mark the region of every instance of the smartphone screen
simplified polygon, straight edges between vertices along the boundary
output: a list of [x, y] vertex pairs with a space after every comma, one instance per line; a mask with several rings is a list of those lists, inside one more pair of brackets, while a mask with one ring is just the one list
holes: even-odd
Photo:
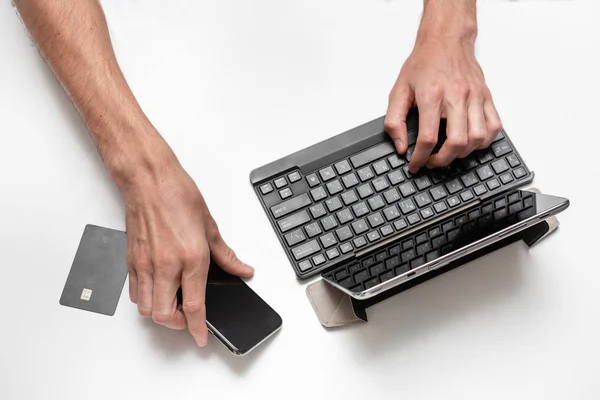
[[246, 354], [267, 339], [281, 327], [282, 320], [278, 313], [271, 307], [239, 277], [229, 274], [211, 261], [206, 288], [206, 304], [207, 324], [212, 333], [235, 354], [242, 355]]

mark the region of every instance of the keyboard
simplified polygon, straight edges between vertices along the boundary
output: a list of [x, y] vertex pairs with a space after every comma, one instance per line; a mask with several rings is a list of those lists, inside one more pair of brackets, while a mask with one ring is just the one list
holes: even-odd
[[[407, 119], [409, 148], [406, 154], [399, 155], [383, 127], [385, 117], [381, 117], [256, 169], [250, 175], [250, 180], [266, 215], [298, 278], [307, 279], [322, 272], [348, 263], [366, 252], [407, 235], [413, 231], [497, 194], [524, 185], [533, 179], [533, 174], [524, 162], [505, 131], [501, 132], [487, 149], [476, 151], [466, 158], [456, 160], [446, 167], [430, 170], [423, 168], [415, 176], [408, 171], [408, 165], [416, 140], [418, 129], [418, 113], [412, 112]], [[440, 137], [445, 139], [445, 124], [440, 125]], [[437, 149], [444, 143], [441, 139]]]
[[[439, 267], [439, 263], [432, 262], [454, 251], [462, 248], [536, 214], [535, 193], [513, 189], [470, 208], [456, 215], [447, 217], [435, 224], [423, 228], [407, 236], [402, 239], [352, 261], [349, 265], [343, 265], [323, 274], [324, 279], [353, 293], [359, 293], [395, 279], [394, 286]], [[420, 268], [427, 263], [431, 263], [427, 268]]]

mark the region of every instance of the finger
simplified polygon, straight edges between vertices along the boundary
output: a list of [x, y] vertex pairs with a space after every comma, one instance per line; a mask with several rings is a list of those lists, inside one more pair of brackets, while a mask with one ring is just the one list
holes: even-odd
[[486, 140], [481, 144], [479, 148], [488, 148], [496, 136], [500, 133], [503, 127], [501, 120], [493, 101], [490, 94], [484, 101], [484, 105], [483, 107], [487, 130], [488, 134]]
[[182, 293], [183, 297], [182, 308], [184, 314], [187, 321], [188, 329], [195, 340], [198, 346], [203, 347], [207, 344], [208, 334], [206, 320], [205, 295], [208, 269], [209, 265], [209, 257], [208, 249], [205, 249], [201, 256], [198, 257], [196, 263], [192, 265], [185, 266], [182, 277]]
[[129, 293], [130, 299], [132, 303], [137, 304], [138, 300], [138, 285], [137, 274], [135, 270], [130, 268], [129, 273]]
[[439, 130], [441, 110], [441, 102], [437, 98], [419, 103], [419, 99], [416, 100], [419, 104], [419, 130], [414, 151], [409, 164], [409, 171], [414, 174], [417, 173], [420, 168], [425, 165], [431, 153], [437, 142]]
[[152, 307], [153, 281], [151, 273], [149, 268], [144, 265], [142, 265], [138, 262], [137, 270], [138, 290], [138, 302], [137, 302], [139, 314], [147, 318], [151, 317], [152, 313]]
[[468, 141], [468, 136], [467, 131], [468, 127], [467, 112], [465, 104], [461, 102], [458, 102], [448, 108], [447, 129], [447, 138], [437, 154], [434, 155], [427, 161], [427, 168], [435, 168], [449, 165], [457, 156], [463, 152], [467, 145]]
[[177, 309], [177, 301], [176, 294], [179, 287], [179, 281], [178, 276], [171, 273], [171, 267], [168, 271], [165, 267], [165, 272], [158, 272], [154, 280], [153, 301], [152, 318], [156, 323], [172, 329], [180, 330], [186, 327], [185, 317], [181, 311]]
[[408, 138], [406, 122], [407, 115], [414, 101], [414, 95], [408, 84], [399, 84], [399, 86], [394, 88], [390, 94], [388, 106], [384, 123], [384, 128], [390, 137], [394, 142], [397, 152], [401, 154], [405, 153], [407, 149]]
[[483, 99], [479, 100], [472, 100], [467, 111], [468, 115], [468, 143], [464, 151], [463, 151], [457, 156], [460, 158], [464, 158], [480, 147], [488, 137], [488, 133], [483, 108]]
[[249, 277], [254, 274], [254, 270], [255, 269], [239, 260], [234, 251], [226, 244], [216, 226], [213, 220], [210, 228], [211, 231], [208, 236], [211, 257], [217, 265], [230, 274], [242, 277]]

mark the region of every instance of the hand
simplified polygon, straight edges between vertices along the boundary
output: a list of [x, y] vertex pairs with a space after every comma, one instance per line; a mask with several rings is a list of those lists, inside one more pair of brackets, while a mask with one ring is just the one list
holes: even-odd
[[[473, 44], [452, 38], [429, 36], [417, 41], [413, 51], [405, 63], [390, 94], [385, 126], [386, 131], [394, 141], [398, 152], [403, 155], [407, 149], [407, 132], [406, 119], [409, 109], [414, 106], [418, 106], [419, 116], [419, 131], [415, 148], [409, 166], [409, 171], [414, 174], [424, 165], [429, 168], [447, 166], [456, 158], [464, 158], [474, 150], [488, 147], [503, 127], [489, 90], [485, 83], [483, 72], [475, 57]], [[441, 118], [447, 118], [447, 138], [437, 154], [430, 155], [437, 142]]]
[[[126, 205], [126, 220], [128, 243], [127, 261], [129, 272], [129, 292], [131, 301], [137, 304], [139, 313], [168, 328], [181, 330], [187, 327], [199, 346], [203, 347], [207, 341], [205, 302], [205, 290], [210, 257], [227, 272], [244, 278], [253, 275], [253, 269], [239, 260], [232, 249], [224, 241], [197, 186], [173, 157], [165, 164], [153, 174], [146, 175], [127, 185], [123, 191]], [[178, 310], [176, 292], [181, 285], [183, 294], [182, 310]]]

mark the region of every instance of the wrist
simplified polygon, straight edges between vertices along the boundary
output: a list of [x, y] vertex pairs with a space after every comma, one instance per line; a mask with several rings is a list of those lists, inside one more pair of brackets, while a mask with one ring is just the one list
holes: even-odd
[[430, 42], [439, 42], [448, 45], [459, 44], [461, 45], [474, 46], [478, 31], [475, 6], [475, 1], [449, 1], [426, 0], [422, 18], [417, 35], [417, 43]]

